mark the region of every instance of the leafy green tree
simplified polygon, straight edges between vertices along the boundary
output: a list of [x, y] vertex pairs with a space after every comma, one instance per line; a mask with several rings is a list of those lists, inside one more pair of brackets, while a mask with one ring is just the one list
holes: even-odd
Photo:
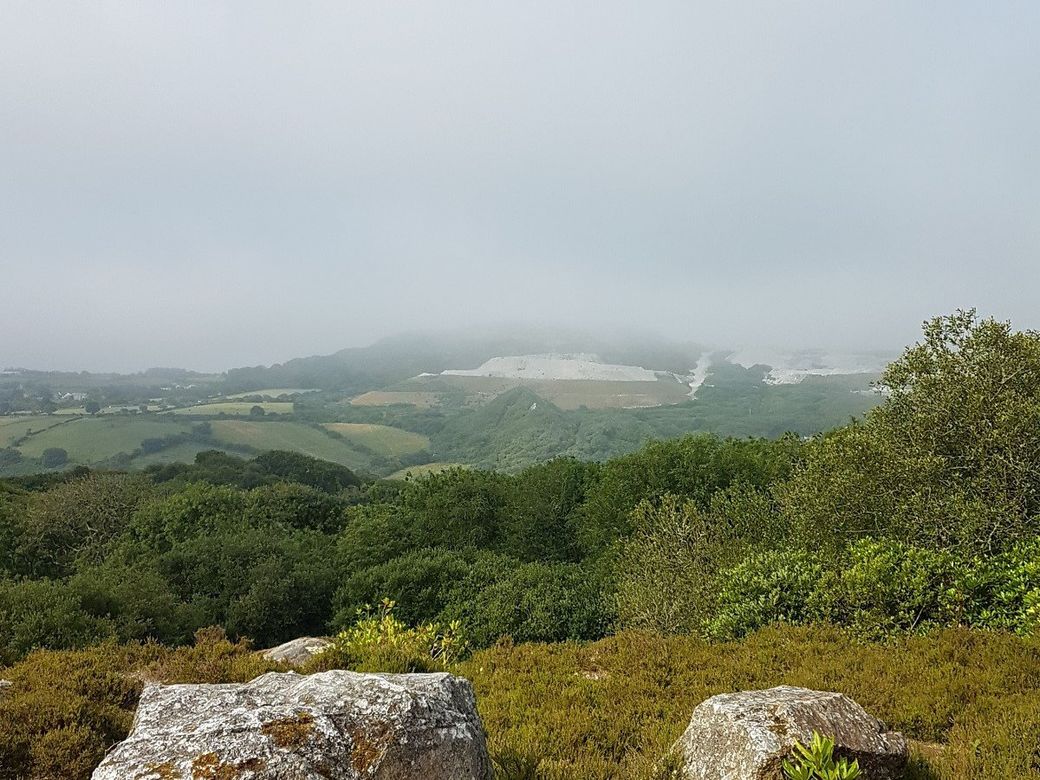
[[992, 554], [1019, 540], [1031, 538], [1040, 530], [1040, 333], [1013, 331], [1008, 323], [976, 318], [974, 310], [932, 320], [925, 325], [923, 341], [911, 347], [885, 371], [882, 382], [891, 395], [861, 422], [819, 438], [806, 450], [805, 465], [781, 491], [782, 505], [802, 536], [812, 543], [842, 546], [848, 537], [886, 535], [938, 549], [952, 546], [969, 553]]
[[95, 400], [89, 400], [85, 402], [84, 407], [85, 412], [88, 414], [94, 415], [100, 412], [101, 406], [99, 402]]
[[570, 458], [557, 458], [541, 465], [529, 467], [512, 478], [506, 487], [505, 501], [502, 513], [502, 528], [503, 538], [499, 547], [503, 552], [526, 561], [543, 560], [577, 561], [580, 557], [578, 542], [579, 510], [585, 499], [590, 477], [598, 468]]
[[[355, 571], [348, 576], [335, 593], [333, 626], [343, 628], [355, 622], [358, 611], [388, 597], [397, 604], [398, 617], [411, 624], [433, 621], [444, 608], [457, 584], [468, 576], [474, 565], [475, 554], [434, 548], [414, 550], [377, 565]], [[516, 560], [505, 558], [502, 565], [517, 566]]]
[[382, 564], [418, 546], [416, 530], [393, 504], [368, 504], [349, 508], [345, 513], [346, 526], [336, 539], [336, 562], [343, 576], [347, 577], [357, 571]]
[[735, 483], [762, 488], [788, 475], [801, 449], [797, 438], [785, 437], [776, 441], [721, 439], [706, 433], [668, 441], [652, 441], [638, 452], [612, 460], [604, 465], [599, 480], [590, 490], [583, 511], [581, 538], [584, 549], [590, 553], [601, 552], [632, 531], [630, 512], [643, 500], [653, 500], [668, 494], [693, 501], [699, 507], [706, 508], [715, 492]]
[[605, 598], [600, 584], [587, 569], [577, 564], [531, 562], [505, 570], [497, 555], [477, 562], [471, 573], [455, 590], [441, 616], [443, 622], [459, 621], [475, 647], [489, 646], [505, 636], [517, 642], [588, 640], [602, 637], [613, 620], [613, 613]]
[[85, 612], [111, 625], [116, 636], [122, 641], [139, 641], [150, 640], [176, 645], [187, 643], [196, 628], [204, 624], [206, 616], [198, 614], [191, 604], [180, 601], [163, 575], [149, 565], [133, 567], [127, 565], [115, 555], [99, 565], [82, 569], [69, 582], [71, 590], [76, 593]]
[[104, 621], [91, 616], [83, 607], [79, 598], [73, 590], [58, 582], [43, 579], [34, 581], [0, 582], [0, 663], [11, 663], [37, 648], [66, 649], [85, 647], [111, 634], [111, 626]]
[[509, 477], [492, 472], [463, 469], [451, 469], [407, 484], [401, 498], [401, 511], [413, 528], [419, 543], [426, 546], [442, 546], [457, 549], [469, 547], [494, 548], [501, 539], [503, 510]]
[[344, 525], [344, 503], [330, 494], [308, 486], [296, 483], [278, 483], [255, 488], [248, 493], [246, 511], [255, 522], [277, 524], [287, 528], [319, 530], [325, 533], [337, 533]]
[[361, 480], [354, 472], [342, 465], [320, 460], [297, 452], [279, 451], [270, 451], [255, 458], [253, 462], [263, 473], [316, 488], [333, 494], [343, 490], [361, 485]]
[[18, 545], [19, 555], [29, 573], [38, 576], [61, 576], [71, 571], [75, 564], [99, 562], [115, 538], [128, 527], [134, 514], [152, 495], [147, 483], [139, 477], [113, 473], [94, 473], [66, 481], [28, 498], [22, 519]]
[[716, 612], [705, 625], [704, 631], [710, 638], [722, 640], [738, 639], [760, 628], [775, 623], [804, 623], [812, 617], [810, 601], [823, 573], [823, 565], [811, 554], [805, 551], [789, 549], [777, 549], [752, 554], [736, 565], [720, 574], [719, 580]]
[[703, 510], [694, 502], [668, 494], [656, 501], [645, 501], [639, 504], [631, 516], [636, 531], [625, 541], [615, 564], [619, 624], [624, 627], [671, 633], [696, 633], [715, 612], [719, 572], [737, 563], [750, 551], [774, 543], [780, 535], [776, 526], [778, 518], [768, 498], [760, 492], [741, 485], [717, 494], [708, 510]]

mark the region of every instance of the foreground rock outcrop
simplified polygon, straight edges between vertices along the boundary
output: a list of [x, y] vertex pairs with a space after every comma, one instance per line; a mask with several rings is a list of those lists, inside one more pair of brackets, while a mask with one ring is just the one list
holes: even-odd
[[695, 707], [688, 727], [673, 749], [680, 759], [682, 777], [688, 780], [783, 780], [782, 761], [790, 756], [795, 740], [809, 744], [814, 730], [836, 742], [835, 756], [858, 760], [864, 776], [870, 780], [896, 780], [904, 775], [908, 758], [907, 742], [901, 734], [886, 731], [885, 725], [843, 694], [782, 686], [773, 689], [717, 695]]
[[323, 652], [332, 645], [331, 640], [318, 637], [301, 637], [271, 648], [261, 651], [261, 655], [266, 659], [287, 664], [291, 666], [302, 666], [314, 656]]
[[289, 673], [268, 673], [246, 684], [208, 685], [149, 685], [144, 689], [130, 736], [115, 747], [92, 775], [93, 780], [198, 780], [204, 778], [227, 780], [370, 780], [490, 780], [491, 772], [484, 734], [469, 681], [446, 674], [372, 675], [337, 670], [306, 676]]

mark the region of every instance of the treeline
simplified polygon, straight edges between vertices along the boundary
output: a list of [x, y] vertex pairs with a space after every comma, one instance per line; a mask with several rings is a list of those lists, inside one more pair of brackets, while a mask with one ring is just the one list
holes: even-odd
[[458, 469], [413, 481], [364, 482], [345, 468], [289, 453], [271, 453], [249, 460], [205, 452], [194, 464], [156, 467], [141, 475], [86, 473], [8, 481], [0, 492], [0, 660], [13, 662], [35, 647], [75, 648], [109, 638], [187, 643], [196, 629], [213, 624], [267, 646], [299, 635], [329, 633], [354, 623], [359, 609], [388, 597], [398, 603], [397, 615], [408, 623], [458, 621], [471, 647], [488, 646], [506, 635], [516, 641], [594, 640], [625, 626], [732, 640], [773, 622], [837, 624], [868, 640], [956, 625], [1030, 632], [1040, 616], [1040, 336], [968, 313], [931, 321], [921, 341], [886, 371], [887, 400], [861, 421], [813, 439], [723, 439], [707, 434], [651, 443], [630, 455], [598, 463], [560, 457], [515, 473]]

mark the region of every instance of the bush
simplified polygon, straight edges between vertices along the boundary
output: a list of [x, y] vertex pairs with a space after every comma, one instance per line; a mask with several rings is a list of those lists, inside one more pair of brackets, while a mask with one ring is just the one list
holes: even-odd
[[447, 624], [425, 623], [412, 628], [394, 615], [395, 603], [385, 598], [375, 609], [368, 605], [358, 611], [357, 622], [336, 636], [331, 647], [313, 657], [309, 664], [309, 670], [340, 668], [350, 668], [358, 671], [402, 673], [446, 671], [454, 667], [466, 648], [460, 625], [454, 622]]
[[761, 488], [788, 476], [802, 446], [796, 437], [785, 437], [775, 441], [723, 439], [709, 434], [700, 434], [667, 441], [652, 441], [637, 452], [608, 461], [602, 468], [599, 478], [588, 490], [588, 499], [582, 508], [581, 541], [587, 554], [598, 554], [633, 531], [629, 512], [642, 501], [659, 499], [668, 494], [692, 501], [699, 508], [706, 509], [717, 492], [735, 484]]
[[151, 494], [148, 485], [138, 477], [122, 474], [91, 473], [59, 484], [31, 496], [22, 517], [19, 550], [25, 569], [37, 576], [60, 576], [69, 572], [78, 564], [97, 562], [103, 557], [112, 541], [127, 528], [135, 511], [148, 500]]
[[952, 554], [913, 547], [896, 541], [864, 539], [852, 544], [845, 559], [834, 569], [824, 573], [810, 599], [812, 612], [822, 619], [848, 627], [860, 637], [877, 640], [899, 633], [920, 633], [936, 627], [956, 625], [962, 616], [965, 597], [959, 586], [958, 575], [966, 569]]
[[727, 640], [740, 638], [762, 627], [777, 623], [799, 624], [807, 621], [811, 617], [810, 600], [823, 572], [823, 566], [811, 555], [800, 550], [780, 549], [752, 555], [720, 575], [717, 612], [704, 626], [705, 635], [714, 639]]
[[1025, 634], [1034, 632], [1040, 624], [1040, 539], [1015, 545], [1002, 555], [974, 559], [965, 569], [961, 579], [968, 600], [965, 606], [967, 622], [976, 627], [1010, 630]]
[[587, 569], [577, 564], [527, 563], [503, 570], [501, 558], [486, 557], [477, 563], [469, 576], [452, 594], [442, 614], [442, 620], [459, 620], [475, 647], [486, 647], [506, 636], [516, 642], [586, 640], [602, 637], [613, 619], [600, 585]]
[[[434, 621], [447, 604], [453, 590], [472, 571], [475, 554], [439, 549], [419, 549], [394, 558], [384, 563], [362, 569], [350, 575], [336, 591], [333, 601], [334, 615], [332, 624], [340, 629], [350, 625], [357, 619], [357, 612], [367, 604], [376, 603], [385, 596], [398, 604], [396, 616], [407, 623]], [[512, 566], [516, 564], [511, 559], [507, 559]]]
[[362, 481], [354, 472], [342, 465], [320, 460], [297, 452], [281, 451], [271, 451], [258, 456], [252, 461], [262, 472], [279, 478], [283, 480], [303, 484], [328, 493], [337, 493], [343, 490], [360, 486]]
[[774, 540], [778, 520], [767, 497], [758, 491], [739, 485], [716, 494], [708, 511], [700, 509], [693, 501], [683, 501], [669, 493], [656, 502], [644, 501], [631, 513], [635, 531], [623, 544], [616, 564], [618, 619], [621, 627], [676, 633], [698, 633], [717, 608], [717, 579], [720, 571], [735, 564], [751, 549]]
[[316, 488], [294, 483], [279, 483], [274, 485], [258, 487], [248, 492], [245, 512], [258, 524], [276, 524], [288, 529], [307, 529], [330, 533], [337, 533], [344, 525], [344, 504], [336, 498]]
[[41, 464], [46, 468], [58, 468], [64, 465], [68, 462], [68, 454], [66, 450], [62, 448], [47, 448], [42, 452], [40, 460]]
[[23, 657], [32, 650], [40, 648], [61, 649], [81, 648], [112, 635], [113, 631], [111, 624], [88, 613], [75, 592], [64, 584], [48, 580], [0, 583], [0, 663], [11, 663]]

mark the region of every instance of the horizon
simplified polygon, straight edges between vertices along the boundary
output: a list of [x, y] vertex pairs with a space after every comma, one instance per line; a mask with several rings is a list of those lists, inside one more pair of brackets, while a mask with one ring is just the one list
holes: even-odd
[[[705, 352], [730, 356], [748, 352], [758, 354], [789, 355], [804, 353], [875, 355], [893, 359], [909, 344], [887, 347], [865, 347], [819, 344], [785, 345], [766, 342], [731, 344], [713, 344], [693, 339], [674, 338], [662, 333], [647, 331], [634, 336], [603, 335], [590, 329], [570, 328], [554, 328], [545, 325], [521, 326], [514, 324], [480, 326], [480, 333], [497, 335], [470, 336], [468, 340], [478, 343], [510, 335], [533, 337], [580, 339], [600, 339], [599, 347], [696, 345]], [[48, 367], [4, 363], [0, 354], [0, 372], [81, 373], [104, 375], [142, 375], [152, 371], [182, 371], [202, 375], [224, 374], [236, 369], [280, 366], [295, 360], [332, 357], [340, 352], [374, 349], [388, 342], [398, 343], [404, 341], [444, 341], [467, 330], [446, 328], [439, 330], [410, 330], [391, 333], [363, 344], [352, 344], [326, 353], [304, 352], [266, 363], [216, 366], [168, 365], [151, 365], [139, 367], [58, 366]], [[553, 350], [546, 352], [508, 352], [497, 357], [515, 357], [539, 354], [575, 354], [573, 350]]]

